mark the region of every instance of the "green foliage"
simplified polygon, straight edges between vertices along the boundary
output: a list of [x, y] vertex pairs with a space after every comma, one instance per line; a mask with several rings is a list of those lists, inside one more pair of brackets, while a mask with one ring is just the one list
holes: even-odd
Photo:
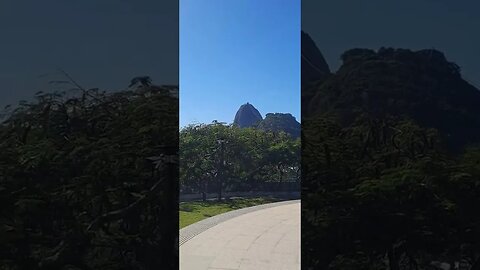
[[[300, 144], [300, 140], [292, 138], [283, 132], [279, 133], [268, 132], [253, 128], [239, 128], [235, 126], [217, 123], [192, 125], [180, 130], [180, 175], [181, 187], [184, 192], [206, 192], [209, 186], [218, 187], [219, 184], [230, 190], [252, 190], [261, 183], [268, 181], [283, 181], [289, 178], [296, 177], [299, 181]], [[220, 145], [219, 139], [222, 139], [223, 146]]]
[[480, 143], [479, 130], [480, 125], [479, 110], [480, 92], [461, 78], [458, 66], [448, 61], [442, 53], [434, 50], [413, 51], [400, 49], [382, 48], [378, 51], [359, 49], [347, 51], [342, 57], [344, 62], [341, 68], [324, 82], [305, 89], [315, 97], [302, 101], [302, 107], [309, 107], [302, 122], [303, 141], [302, 164], [302, 263], [316, 269], [434, 269], [433, 264], [443, 262], [452, 265], [465, 260], [471, 269], [480, 269], [480, 219], [478, 212], [480, 189], [480, 149], [470, 144]]
[[[473, 262], [478, 258], [474, 254], [480, 250], [477, 244], [480, 231], [480, 219], [477, 214], [479, 202], [480, 186], [478, 165], [480, 161], [479, 148], [472, 148], [459, 160], [450, 156], [444, 151], [435, 130], [422, 128], [409, 120], [359, 117], [353, 125], [342, 128], [333, 118], [317, 117], [305, 123], [304, 130], [306, 147], [302, 159], [303, 176], [302, 181], [302, 225], [304, 230], [302, 242], [311, 261], [306, 261], [306, 265], [318, 265], [318, 269], [391, 269], [383, 267], [377, 268], [386, 256], [391, 264], [401, 267], [396, 269], [415, 269], [414, 264], [423, 269], [433, 260], [448, 261], [468, 255]], [[466, 245], [469, 249], [460, 251], [460, 247]], [[355, 262], [362, 266], [354, 268]], [[350, 260], [353, 264], [348, 266]]]
[[179, 229], [172, 221], [164, 222], [164, 218], [168, 220], [177, 220], [175, 212], [175, 196], [169, 196], [174, 190], [177, 164], [161, 163], [155, 173], [146, 157], [165, 155], [177, 156], [178, 138], [178, 100], [153, 90], [148, 95], [135, 92], [119, 92], [107, 94], [96, 89], [89, 89], [74, 93], [37, 93], [35, 101], [22, 103], [12, 111], [0, 128], [0, 201], [2, 205], [0, 217], [0, 236], [2, 243], [0, 250], [0, 269], [66, 269], [71, 266], [80, 269], [158, 269], [177, 264], [170, 260], [175, 239], [168, 239]]

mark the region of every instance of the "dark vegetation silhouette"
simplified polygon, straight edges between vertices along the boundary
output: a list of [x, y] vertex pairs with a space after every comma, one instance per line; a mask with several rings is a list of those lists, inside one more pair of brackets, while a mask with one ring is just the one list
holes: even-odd
[[134, 78], [133, 78], [130, 83], [129, 87], [131, 87], [135, 85], [139, 85], [148, 87], [148, 86], [152, 85], [152, 81], [150, 77], [148, 76], [139, 76]]
[[[126, 91], [108, 93], [95, 89], [84, 89], [64, 71], [66, 81], [52, 81], [51, 84], [63, 84], [76, 90], [48, 93], [38, 92], [32, 102], [21, 101], [17, 107], [7, 107], [5, 113], [6, 117], [0, 126], [0, 257], [0, 269], [178, 269], [177, 245], [178, 221], [178, 100], [153, 87], [150, 92]], [[136, 80], [147, 87], [152, 80], [142, 77]]]
[[459, 67], [448, 61], [441, 52], [433, 50], [412, 51], [403, 49], [382, 48], [377, 51], [362, 49], [349, 50], [342, 55], [343, 64], [338, 71], [322, 79], [305, 84], [302, 90], [310, 94], [302, 98], [302, 107], [306, 108], [302, 121], [302, 265], [308, 269], [438, 269], [442, 265], [449, 265], [450, 269], [480, 269], [480, 146], [480, 91], [462, 79]]

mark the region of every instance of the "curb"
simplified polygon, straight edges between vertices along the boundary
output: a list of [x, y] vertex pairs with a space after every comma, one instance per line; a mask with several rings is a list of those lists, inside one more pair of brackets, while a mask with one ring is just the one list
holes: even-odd
[[208, 218], [195, 223], [180, 229], [179, 236], [179, 244], [180, 246], [188, 241], [197, 235], [215, 226], [220, 223], [239, 216], [256, 211], [270, 208], [280, 206], [301, 202], [298, 199], [296, 200], [291, 200], [271, 203], [249, 207], [231, 211]]

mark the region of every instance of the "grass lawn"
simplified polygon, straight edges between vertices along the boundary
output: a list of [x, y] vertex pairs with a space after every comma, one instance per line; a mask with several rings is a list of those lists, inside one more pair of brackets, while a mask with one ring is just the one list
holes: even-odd
[[247, 207], [269, 203], [278, 201], [277, 199], [269, 198], [241, 198], [237, 199], [233, 199], [226, 201], [219, 202], [215, 201], [199, 202], [198, 201], [192, 202], [186, 202], [180, 203], [179, 209], [180, 221], [180, 228], [184, 227], [199, 221], [207, 218], [230, 211]]

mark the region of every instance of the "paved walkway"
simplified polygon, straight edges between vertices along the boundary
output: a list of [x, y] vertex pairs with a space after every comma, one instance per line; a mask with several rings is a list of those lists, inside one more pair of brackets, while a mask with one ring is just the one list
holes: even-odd
[[183, 229], [180, 233], [181, 242], [180, 251], [180, 270], [245, 270], [249, 269], [262, 270], [300, 270], [300, 200], [276, 203], [237, 210], [202, 221], [204, 225], [194, 224]]

